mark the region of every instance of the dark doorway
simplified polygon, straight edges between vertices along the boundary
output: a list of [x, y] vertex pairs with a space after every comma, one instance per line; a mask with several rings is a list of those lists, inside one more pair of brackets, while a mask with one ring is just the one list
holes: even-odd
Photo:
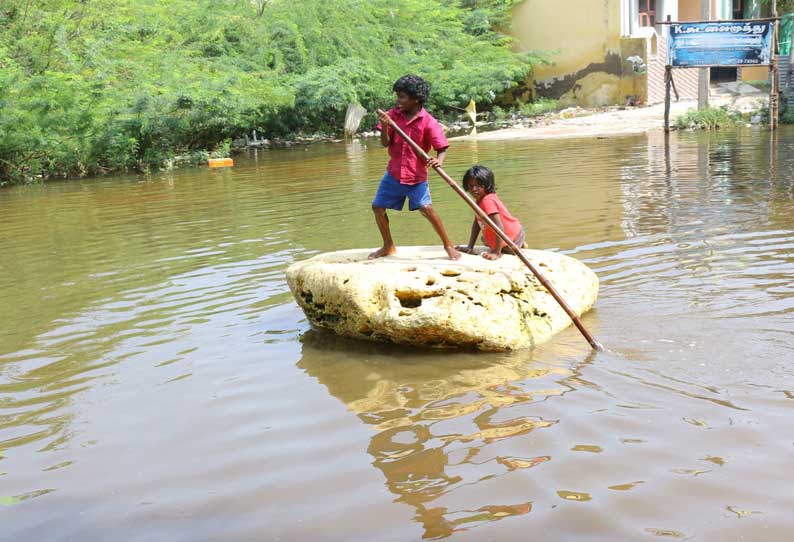
[[712, 67], [710, 70], [710, 79], [712, 83], [736, 82], [737, 78], [737, 67]]

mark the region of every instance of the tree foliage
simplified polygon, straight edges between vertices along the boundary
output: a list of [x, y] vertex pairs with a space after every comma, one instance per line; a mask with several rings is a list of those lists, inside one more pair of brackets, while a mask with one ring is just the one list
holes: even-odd
[[463, 106], [471, 99], [486, 103], [524, 79], [532, 67], [529, 59], [512, 53], [510, 40], [504, 34], [513, 0], [302, 0], [298, 3], [285, 0], [66, 0], [4, 0], [0, 5], [0, 182], [43, 177], [89, 174], [113, 169], [146, 168], [180, 154], [216, 147], [220, 142], [255, 129], [267, 136], [341, 129], [347, 104], [355, 100], [370, 110], [392, 103], [392, 81], [406, 73], [418, 73], [432, 84], [430, 107], [439, 112]]

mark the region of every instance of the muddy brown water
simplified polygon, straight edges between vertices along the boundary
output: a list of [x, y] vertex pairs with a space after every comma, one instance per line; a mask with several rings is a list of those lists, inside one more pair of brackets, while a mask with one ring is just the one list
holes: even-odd
[[[322, 251], [379, 245], [369, 205], [386, 160], [376, 141], [271, 151], [237, 157], [234, 169], [192, 169], [142, 176], [121, 176], [0, 190], [0, 540], [220, 541], [592, 540], [790, 540], [794, 521], [794, 132], [745, 131], [713, 134], [673, 133], [668, 147], [660, 134], [616, 139], [454, 143], [445, 169], [456, 178], [473, 162], [494, 167], [500, 196], [525, 225], [530, 247], [560, 251], [587, 262], [601, 277], [600, 297], [583, 322], [609, 350], [594, 354], [573, 326], [535, 350], [498, 354], [423, 351], [343, 340], [311, 331], [285, 285], [286, 266]], [[473, 215], [436, 177], [430, 184], [436, 207], [454, 239], [464, 244]], [[420, 215], [392, 214], [393, 231], [399, 244], [435, 244], [434, 233]]]

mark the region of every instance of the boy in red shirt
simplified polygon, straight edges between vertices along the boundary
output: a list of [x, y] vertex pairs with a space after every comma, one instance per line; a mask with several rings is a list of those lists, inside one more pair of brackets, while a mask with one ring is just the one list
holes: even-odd
[[[463, 188], [469, 192], [478, 205], [507, 236], [520, 248], [527, 248], [524, 230], [519, 222], [507, 209], [497, 196], [493, 172], [485, 166], [474, 165], [463, 175]], [[488, 226], [483, 223], [479, 217], [475, 215], [468, 246], [464, 247], [457, 247], [461, 252], [472, 253], [478, 235], [483, 229], [483, 240], [491, 251], [481, 254], [485, 259], [495, 260], [501, 257], [502, 253], [512, 254], [512, 250], [506, 246], [503, 240]]]
[[[379, 116], [378, 128], [382, 145], [388, 148], [390, 160], [372, 203], [375, 219], [383, 240], [383, 246], [369, 255], [369, 259], [387, 256], [396, 253], [396, 247], [391, 237], [387, 209], [402, 210], [407, 197], [410, 211], [418, 210], [427, 218], [442, 241], [445, 250], [450, 259], [457, 260], [462, 257], [448, 238], [440, 218], [433, 208], [427, 181], [427, 166], [440, 167], [443, 163], [449, 145], [439, 123], [423, 107], [429, 93], [429, 85], [418, 76], [406, 75], [397, 80], [393, 86], [396, 97], [396, 107]], [[392, 128], [395, 124], [427, 152], [432, 148], [437, 151], [437, 158], [432, 158], [426, 163], [414, 153], [410, 146]]]

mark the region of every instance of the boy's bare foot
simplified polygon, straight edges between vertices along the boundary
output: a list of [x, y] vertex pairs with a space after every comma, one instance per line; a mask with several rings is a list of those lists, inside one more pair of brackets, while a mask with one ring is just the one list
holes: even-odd
[[451, 260], [460, 260], [462, 256], [461, 255], [459, 251], [453, 246], [446, 246], [448, 247], [444, 247], [444, 248], [448, 255]]
[[396, 247], [392, 246], [388, 247], [384, 246], [368, 255], [368, 259], [370, 260], [391, 255], [396, 253]]

